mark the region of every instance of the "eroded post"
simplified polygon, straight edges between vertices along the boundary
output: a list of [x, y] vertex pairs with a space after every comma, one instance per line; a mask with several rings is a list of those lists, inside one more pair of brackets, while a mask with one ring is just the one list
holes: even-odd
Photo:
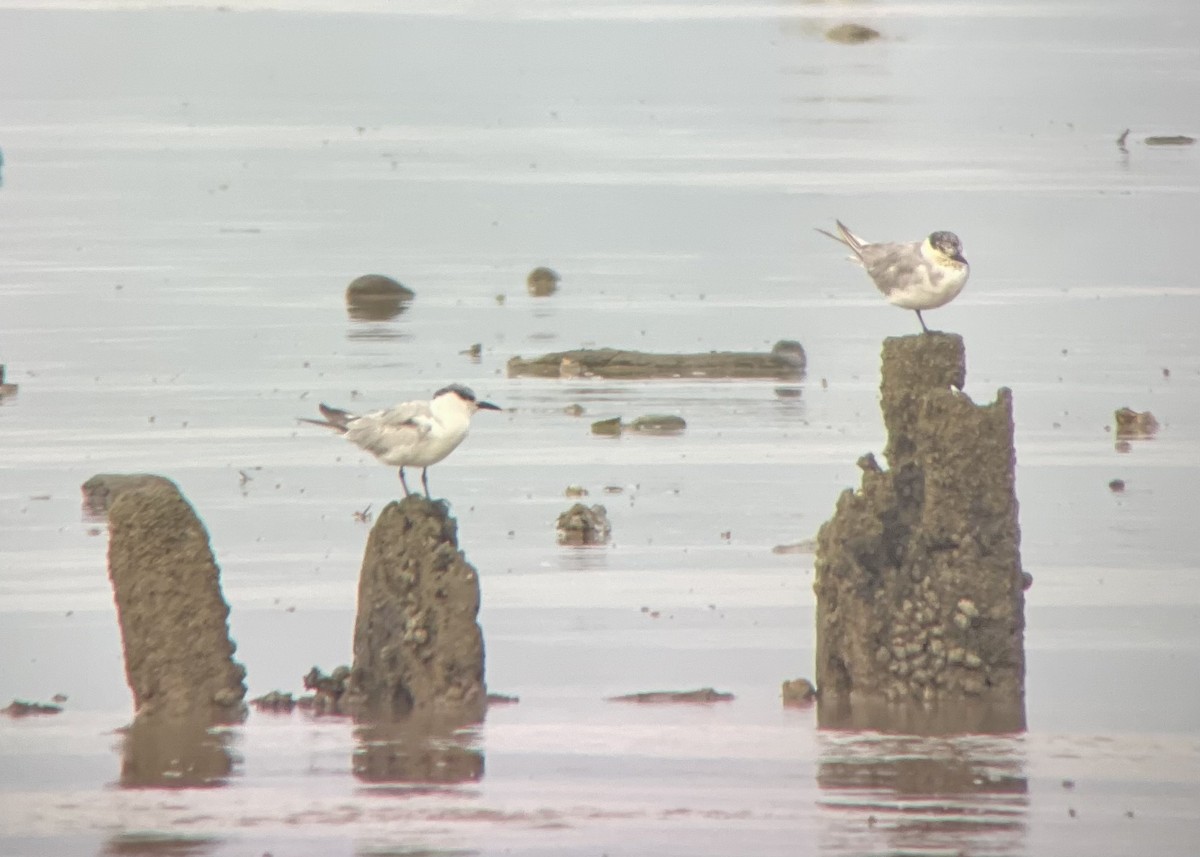
[[476, 620], [480, 602], [478, 575], [458, 548], [455, 521], [449, 517], [445, 505], [414, 495], [390, 504], [382, 511], [369, 536], [360, 577], [349, 708], [362, 718], [374, 720], [405, 718], [469, 721], [481, 721], [486, 707], [483, 637]]
[[109, 532], [108, 565], [122, 634], [126, 672], [139, 721], [148, 717], [182, 719], [209, 724], [238, 722], [245, 717], [245, 669], [232, 658], [236, 647], [228, 635], [229, 608], [220, 589], [219, 573], [204, 525], [173, 482], [157, 475], [124, 480], [112, 492], [107, 512]]
[[965, 377], [965, 356], [961, 336], [937, 333], [886, 339], [883, 350], [882, 410], [888, 431], [886, 472], [869, 455], [859, 462], [864, 472], [861, 489], [842, 493], [833, 518], [820, 529], [816, 562], [817, 626], [817, 671], [821, 725], [1007, 731], [1024, 728], [1023, 580], [1020, 560], [1011, 392], [1001, 388], [994, 403], [978, 407], [961, 390]]

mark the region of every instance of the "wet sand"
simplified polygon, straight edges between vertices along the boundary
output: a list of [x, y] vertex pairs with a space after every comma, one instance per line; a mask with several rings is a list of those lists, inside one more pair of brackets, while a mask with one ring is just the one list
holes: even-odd
[[[1198, 147], [1145, 147], [1146, 135], [1187, 133], [1200, 20], [1183, 0], [1154, 8], [1114, 1], [1085, 4], [926, 4], [914, 7], [533, 5], [503, 12], [466, 5], [386, 15], [366, 4], [260, 10], [0, 7], [0, 218], [0, 359], [21, 393], [0, 403], [0, 699], [69, 697], [60, 716], [0, 722], [0, 851], [6, 854], [944, 854], [1194, 854], [1200, 831], [1200, 536], [1191, 519], [1200, 494], [1200, 288], [1177, 254], [1192, 241], [1200, 182]], [[489, 689], [522, 697], [443, 747], [463, 782], [368, 781], [353, 773], [368, 745], [345, 720], [255, 715], [228, 735], [232, 774], [209, 789], [122, 788], [121, 728], [131, 717], [100, 522], [81, 519], [79, 485], [96, 472], [158, 471], [177, 481], [209, 528], [252, 697], [350, 659], [356, 578], [368, 529], [353, 513], [398, 495], [396, 475], [335, 438], [293, 423], [320, 402], [368, 408], [423, 395], [456, 380], [509, 410], [479, 417], [466, 444], [429, 474], [434, 493], [451, 499], [462, 547], [480, 572]], [[947, 227], [962, 235], [974, 275], [962, 296], [925, 319], [966, 338], [969, 392], [980, 402], [1004, 384], [1014, 389], [1023, 562], [1036, 581], [1027, 594], [1027, 734], [934, 738], [817, 731], [813, 712], [780, 707], [779, 682], [813, 672], [812, 556], [770, 550], [814, 535], [863, 454], [884, 444], [876, 396], [881, 339], [918, 330], [812, 229], [837, 216], [870, 238], [908, 238]], [[810, 361], [803, 381], [508, 379], [509, 358], [591, 346], [669, 352], [767, 350], [778, 339], [800, 340]], [[584, 551], [558, 546], [553, 529], [573, 484], [607, 507], [614, 544]], [[345, 285], [372, 271], [395, 277], [417, 293], [407, 311], [388, 322], [347, 317]], [[591, 421], [650, 413], [684, 416], [682, 436], [593, 437]], [[708, 687], [736, 694], [728, 704], [664, 708], [603, 702], [622, 693]], [[1120, 406], [1153, 411], [1163, 428], [1122, 454], [1109, 427]], [[859, 47], [827, 43], [823, 31], [850, 18], [885, 35]], [[529, 297], [524, 277], [540, 264], [563, 276], [552, 298]]]

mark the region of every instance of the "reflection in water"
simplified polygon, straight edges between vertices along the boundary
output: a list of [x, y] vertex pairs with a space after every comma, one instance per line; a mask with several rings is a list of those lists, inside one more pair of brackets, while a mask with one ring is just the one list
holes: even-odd
[[986, 699], [966, 699], [955, 702], [943, 701], [931, 706], [920, 704], [897, 704], [871, 698], [838, 699], [825, 694], [818, 701], [818, 726], [822, 729], [880, 730], [885, 732], [924, 735], [978, 734], [1009, 734], [1023, 732], [1026, 727], [1024, 696], [1007, 699], [996, 697]]
[[216, 731], [205, 721], [139, 717], [131, 724], [124, 736], [120, 785], [124, 788], [190, 788], [223, 786], [233, 771], [234, 757], [230, 747], [232, 736], [227, 730]]
[[352, 761], [353, 772], [358, 779], [368, 783], [408, 783], [445, 785], [481, 781], [484, 771], [484, 755], [476, 745], [474, 733], [451, 726], [402, 721], [390, 723], [363, 724], [356, 729], [357, 746]]
[[114, 836], [106, 842], [102, 852], [103, 857], [201, 857], [215, 852], [221, 843], [220, 839], [205, 837], [186, 837], [157, 833], [123, 833]]
[[827, 823], [822, 837], [822, 852], [839, 854], [887, 851], [908, 854], [1012, 853], [1023, 851], [1029, 799], [1022, 740], [1019, 736], [958, 735], [938, 737], [857, 732], [821, 732], [817, 779], [820, 801]]
[[347, 329], [346, 338], [351, 341], [392, 341], [408, 339], [412, 336], [396, 325], [385, 323], [374, 323], [356, 322]]

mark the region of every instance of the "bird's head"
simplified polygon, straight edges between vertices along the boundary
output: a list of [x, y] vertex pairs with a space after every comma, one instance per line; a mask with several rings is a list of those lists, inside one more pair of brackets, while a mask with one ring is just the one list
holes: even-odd
[[927, 244], [936, 254], [963, 265], [967, 264], [966, 260], [962, 254], [962, 243], [957, 235], [948, 231], [938, 231], [928, 235]]
[[433, 401], [444, 400], [444, 397], [448, 397], [452, 400], [459, 402], [471, 413], [481, 409], [490, 410], [502, 410], [499, 406], [490, 402], [478, 400], [474, 392], [469, 388], [460, 384], [451, 384], [440, 389], [434, 394]]

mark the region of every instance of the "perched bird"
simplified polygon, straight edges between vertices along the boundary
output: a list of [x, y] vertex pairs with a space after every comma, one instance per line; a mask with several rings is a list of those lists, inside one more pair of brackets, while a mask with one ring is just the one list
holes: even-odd
[[963, 289], [969, 276], [969, 266], [962, 253], [962, 243], [956, 234], [946, 231], [933, 232], [924, 241], [908, 243], [869, 243], [853, 233], [841, 221], [836, 221], [838, 236], [821, 229], [815, 230], [847, 246], [854, 254], [850, 259], [862, 265], [888, 301], [898, 307], [915, 310], [924, 332], [928, 332], [920, 311], [940, 307], [954, 299]]
[[447, 457], [467, 437], [471, 416], [479, 409], [501, 410], [499, 406], [486, 401], [478, 401], [472, 390], [459, 384], [452, 384], [437, 391], [431, 400], [403, 402], [389, 409], [358, 415], [322, 404], [318, 407], [325, 420], [298, 418], [302, 421], [334, 429], [354, 444], [376, 456], [382, 462], [399, 468], [399, 475], [406, 497], [410, 493], [403, 473], [406, 466], [421, 467], [424, 490], [428, 498], [427, 468]]

